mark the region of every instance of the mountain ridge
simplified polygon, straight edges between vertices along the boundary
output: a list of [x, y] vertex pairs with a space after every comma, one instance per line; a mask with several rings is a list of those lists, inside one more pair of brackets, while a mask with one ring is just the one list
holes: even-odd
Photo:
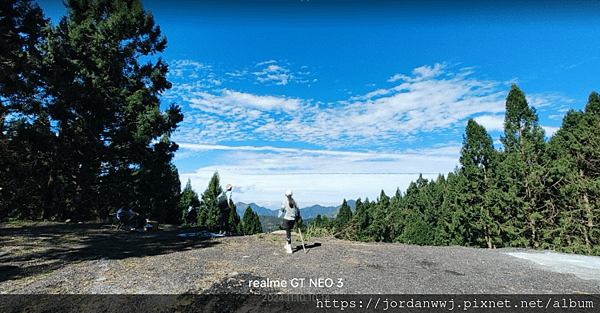
[[[326, 216], [329, 218], [334, 218], [341, 207], [341, 205], [337, 206], [324, 206], [318, 204], [307, 207], [300, 208], [301, 215], [303, 219], [311, 219], [316, 217], [317, 215]], [[255, 203], [251, 202], [251, 203], [238, 202], [236, 205], [236, 210], [242, 218], [248, 206], [250, 206], [252, 210], [259, 215], [268, 216], [278, 216], [278, 210], [274, 210], [270, 209], [260, 206]], [[353, 212], [355, 207], [355, 200], [346, 200]]]

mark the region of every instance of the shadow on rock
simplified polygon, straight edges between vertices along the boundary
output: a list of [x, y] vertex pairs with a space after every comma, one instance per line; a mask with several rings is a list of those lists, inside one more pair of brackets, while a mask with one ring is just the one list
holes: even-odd
[[0, 282], [48, 273], [74, 262], [103, 259], [123, 259], [133, 257], [153, 256], [194, 249], [200, 249], [216, 245], [220, 242], [202, 237], [183, 238], [177, 235], [183, 232], [200, 231], [192, 228], [185, 229], [168, 225], [156, 231], [143, 233], [117, 230], [108, 224], [84, 224], [44, 223], [39, 225], [17, 227], [0, 224], [0, 240], [3, 245], [0, 256]]

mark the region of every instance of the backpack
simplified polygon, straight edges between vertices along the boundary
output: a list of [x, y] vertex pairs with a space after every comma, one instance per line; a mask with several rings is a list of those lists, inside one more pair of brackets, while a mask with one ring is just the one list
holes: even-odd
[[226, 194], [227, 193], [222, 193], [220, 197], [218, 199], [218, 205], [217, 203], [218, 208], [222, 211], [228, 211], [229, 209], [228, 200]]

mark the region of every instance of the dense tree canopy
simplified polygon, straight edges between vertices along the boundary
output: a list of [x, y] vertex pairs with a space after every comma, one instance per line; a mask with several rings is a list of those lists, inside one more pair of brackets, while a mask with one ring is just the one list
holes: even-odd
[[345, 226], [340, 228], [341, 221], [325, 222], [322, 217], [315, 219], [308, 229], [313, 234], [333, 233], [336, 237], [351, 240], [397, 242], [425, 245], [460, 245], [487, 248], [512, 247], [527, 247], [585, 254], [600, 255], [600, 96], [595, 92], [591, 93], [584, 111], [580, 112], [570, 111], [565, 115], [561, 129], [546, 143], [535, 109], [528, 104], [524, 93], [514, 84], [507, 97], [504, 134], [501, 138], [504, 150], [496, 150], [486, 129], [471, 119], [467, 123], [460, 158], [461, 166], [454, 171], [431, 181], [420, 176], [403, 194], [398, 190], [391, 198], [384, 193], [374, 202], [357, 200], [355, 211]]
[[[2, 166], [8, 169], [2, 176], [2, 217], [15, 217], [35, 219], [89, 219], [103, 217], [127, 203], [133, 203], [135, 210], [161, 221], [177, 222], [181, 216], [177, 211], [180, 186], [177, 169], [170, 163], [178, 146], [168, 139], [183, 117], [179, 107], [172, 105], [162, 112], [159, 95], [172, 86], [166, 79], [167, 65], [154, 55], [165, 50], [166, 40], [150, 13], [144, 10], [140, 1], [84, 0], [66, 0], [68, 14], [55, 26], [49, 25], [37, 6], [26, 0], [11, 0], [1, 4], [2, 14], [8, 17], [1, 19], [2, 45], [0, 82]], [[143, 57], [149, 60], [144, 65], [137, 62]]]
[[[172, 86], [167, 79], [168, 65], [157, 55], [164, 51], [167, 42], [150, 12], [145, 11], [139, 0], [66, 0], [67, 14], [57, 25], [51, 25], [33, 0], [7, 0], [0, 4], [0, 218], [86, 220], [106, 217], [125, 204], [132, 204], [135, 210], [161, 222], [179, 222], [186, 219], [189, 207], [198, 210], [193, 224], [216, 230], [219, 217], [216, 198], [223, 192], [216, 172], [200, 199], [189, 183], [181, 194], [178, 171], [171, 162], [178, 146], [169, 138], [184, 117], [176, 104], [161, 105], [160, 95]], [[421, 176], [402, 193], [399, 189], [391, 198], [382, 191], [376, 201], [356, 201], [355, 212], [351, 211], [345, 200], [336, 218], [317, 217], [309, 229], [323, 229], [341, 238], [368, 241], [402, 242], [426, 245], [460, 245], [491, 248], [502, 247], [529, 247], [587, 254], [600, 255], [600, 96], [593, 91], [583, 112], [570, 111], [565, 115], [560, 130], [547, 142], [535, 109], [528, 104], [524, 93], [514, 84], [507, 94], [502, 149], [497, 150], [484, 127], [471, 120], [467, 122], [458, 169], [431, 181]], [[257, 231], [255, 213], [241, 220], [232, 202], [228, 231], [249, 233]]]

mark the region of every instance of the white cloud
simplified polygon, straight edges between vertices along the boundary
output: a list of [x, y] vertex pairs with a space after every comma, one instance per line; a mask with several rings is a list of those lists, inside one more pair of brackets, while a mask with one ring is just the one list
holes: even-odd
[[474, 120], [485, 128], [487, 132], [496, 131], [504, 131], [504, 122], [505, 116], [503, 115], [481, 115], [483, 116], [478, 116], [474, 118]]
[[169, 70], [168, 75], [172, 77], [187, 78], [194, 78], [198, 76], [198, 72], [202, 70], [208, 70], [212, 67], [195, 61], [189, 60], [175, 60], [169, 64]]
[[242, 70], [244, 71], [227, 72], [224, 74], [234, 77], [243, 77], [247, 75], [247, 70]]
[[564, 117], [564, 115], [560, 114], [552, 114], [547, 117], [553, 120], [562, 120]]
[[286, 189], [292, 189], [302, 206], [308, 206], [313, 204], [338, 205], [345, 199], [368, 198], [375, 201], [382, 189], [389, 195], [393, 195], [398, 187], [402, 191], [422, 173], [426, 178], [435, 179], [439, 173], [446, 174], [454, 169], [458, 162], [460, 145], [400, 153], [387, 153], [355, 152], [328, 150], [307, 150], [291, 148], [277, 148], [269, 146], [259, 147], [246, 146], [240, 147], [185, 144], [180, 144], [181, 149], [188, 152], [188, 158], [194, 158], [188, 151], [219, 151], [219, 161], [211, 165], [204, 166], [191, 173], [180, 173], [183, 185], [190, 178], [195, 190], [200, 193], [205, 190], [214, 172], [218, 171], [222, 184], [231, 183], [238, 188], [233, 200], [274, 207], [279, 204]]
[[447, 66], [444, 64], [436, 63], [433, 67], [427, 66], [422, 66], [413, 70], [413, 74], [417, 75], [417, 79], [425, 79], [432, 78], [436, 77], [440, 75], [445, 72], [442, 70]]
[[256, 67], [268, 64], [277, 63], [275, 60], [270, 60], [268, 61], [261, 62], [255, 65], [258, 66]]
[[274, 64], [272, 64], [265, 68], [260, 72], [255, 72], [253, 73], [257, 78], [260, 82], [273, 82], [278, 85], [286, 85], [294, 76], [288, 72], [291, 71]]
[[[387, 80], [389, 82], [395, 82], [399, 80], [403, 80], [407, 82], [417, 82], [419, 81], [437, 77], [444, 73], [445, 64], [436, 63], [433, 67], [424, 65], [420, 67], [416, 68], [412, 71], [413, 77], [406, 76], [402, 74], [396, 74], [392, 77]], [[469, 69], [469, 68], [464, 68], [460, 70]]]
[[399, 80], [407, 80], [411, 79], [407, 76], [400, 74], [395, 74], [395, 75], [387, 80], [387, 82], [395, 82]]
[[235, 111], [235, 108], [256, 108], [262, 110], [280, 110], [291, 111], [299, 108], [301, 101], [298, 99], [290, 99], [282, 97], [270, 96], [262, 96], [223, 89], [220, 95], [216, 95], [209, 93], [199, 93], [189, 99], [188, 99], [194, 108], [202, 109], [213, 108], [219, 108], [222, 110], [213, 112], [218, 115], [222, 115], [228, 111], [234, 110], [234, 113], [240, 113], [240, 111]]
[[[279, 206], [284, 190], [292, 188], [303, 206], [315, 203], [337, 205], [345, 198], [377, 198], [382, 188], [390, 196], [398, 188], [403, 191], [422, 172], [426, 178], [434, 179], [439, 173], [446, 174], [458, 165], [460, 143], [452, 142], [463, 133], [467, 119], [472, 117], [490, 132], [503, 131], [505, 101], [508, 90], [504, 82], [484, 80], [475, 77], [473, 69], [465, 67], [456, 72], [448, 70], [444, 64], [415, 68], [410, 75], [398, 74], [388, 80], [392, 86], [328, 103], [320, 99], [304, 99], [281, 95], [261, 95], [256, 92], [230, 90], [226, 76], [247, 75], [247, 71], [226, 71], [209, 79], [175, 84], [170, 96], [180, 96], [180, 101], [191, 108], [185, 115], [185, 119], [173, 137], [181, 148], [174, 161], [200, 162], [196, 171], [180, 174], [183, 183], [190, 177], [196, 191], [203, 192], [214, 172], [219, 171], [223, 183], [229, 182], [239, 187], [234, 200], [270, 206]], [[258, 64], [261, 70], [248, 74], [274, 84], [301, 80], [290, 75], [291, 71], [271, 60]], [[530, 104], [545, 108], [562, 107], [571, 100], [550, 94], [536, 94], [528, 97]], [[420, 141], [424, 136], [448, 138], [452, 143], [442, 147], [397, 151], [400, 147]], [[315, 149], [279, 148], [274, 145], [311, 146]], [[543, 126], [548, 137], [557, 131], [557, 127]], [[183, 65], [203, 71], [208, 68], [183, 62]], [[223, 142], [237, 143], [243, 146], [218, 145]]]
[[[388, 89], [379, 89], [364, 95], [325, 105], [312, 105], [311, 101], [280, 96], [264, 96], [228, 90], [191, 92], [193, 88], [181, 89], [190, 91], [184, 98], [194, 110], [188, 114], [175, 141], [182, 142], [215, 143], [234, 139], [255, 141], [259, 140], [293, 142], [301, 142], [330, 148], [347, 147], [369, 147], [392, 146], [402, 142], [414, 140], [416, 134], [442, 132], [446, 133], [451, 129], [462, 129], [467, 118], [480, 114], [492, 115], [504, 111], [505, 90], [498, 90], [499, 83], [470, 78], [471, 72], [444, 73], [444, 65], [438, 64], [432, 67], [424, 66], [413, 70], [414, 77]], [[283, 68], [270, 63], [259, 75], [266, 73], [285, 72]], [[202, 129], [198, 129], [193, 133], [204, 135], [195, 141], [188, 135], [191, 130], [199, 127], [197, 121], [202, 123]]]
[[554, 94], [550, 93], [551, 94], [536, 94], [526, 95], [526, 99], [529, 105], [537, 109], [547, 107], [557, 107], [563, 104], [569, 104], [573, 102], [573, 99], [567, 98], [558, 94]]
[[545, 126], [540, 126], [544, 129], [545, 133], [545, 136], [549, 138], [553, 136], [560, 128], [561, 127]]
[[[324, 103], [318, 100], [294, 98], [286, 96], [263, 95], [226, 89], [211, 90], [198, 82], [194, 85], [180, 84], [176, 87], [184, 102], [191, 107], [174, 138], [176, 142], [211, 144], [222, 142], [275, 142], [307, 144], [318, 147], [354, 149], [390, 150], [402, 143], [419, 141], [423, 135], [444, 136], [454, 133], [462, 134], [468, 118], [473, 117], [489, 131], [502, 131], [507, 90], [503, 82], [484, 80], [474, 77], [473, 68], [464, 67], [457, 72], [447, 70], [445, 65], [439, 63], [432, 66], [422, 66], [413, 70], [411, 77], [403, 76], [403, 80], [393, 86], [334, 102]], [[552, 95], [537, 94], [530, 97], [532, 103], [546, 107], [555, 106], [554, 103], [564, 104], [570, 100]], [[274, 62], [262, 63], [265, 68], [257, 74], [283, 72], [287, 71]], [[228, 86], [224, 80], [221, 86]]]

